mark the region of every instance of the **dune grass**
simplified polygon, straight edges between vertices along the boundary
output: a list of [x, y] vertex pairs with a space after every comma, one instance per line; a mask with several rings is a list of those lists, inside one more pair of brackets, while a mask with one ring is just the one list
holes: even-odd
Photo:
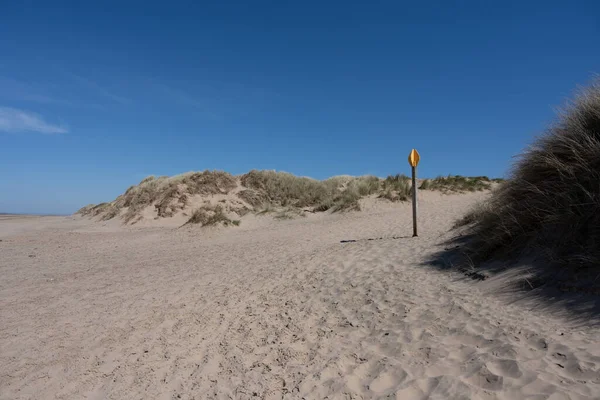
[[285, 206], [304, 207], [313, 206], [322, 202], [327, 198], [332, 196], [338, 188], [338, 181], [320, 181], [304, 177], [298, 177], [288, 173], [272, 171], [261, 171], [253, 170], [241, 177], [241, 184], [247, 188], [254, 190], [254, 193], [262, 193], [263, 200], [276, 205]]
[[[513, 169], [508, 180], [495, 191], [490, 200], [466, 215], [457, 225], [461, 226], [468, 225], [467, 232], [469, 239], [460, 249], [478, 268], [486, 268], [486, 261], [532, 259], [528, 272], [533, 275], [527, 280], [530, 285], [553, 280], [574, 279], [578, 285], [600, 285], [600, 82], [596, 81], [592, 86], [584, 90], [561, 112], [557, 121], [522, 154]], [[511, 263], [504, 263], [498, 268], [504, 268]]]
[[361, 198], [361, 196], [358, 185], [348, 187], [344, 190], [338, 195], [332, 199], [332, 205], [330, 209], [332, 212], [349, 211], [360, 211], [360, 205], [359, 201]]
[[[493, 181], [486, 176], [468, 177], [457, 175], [449, 175], [447, 176], [440, 176], [433, 179], [424, 179], [418, 189], [427, 190], [434, 190], [444, 192], [471, 192], [487, 190], [491, 189]], [[502, 180], [496, 179], [496, 183]]]
[[366, 175], [364, 176], [358, 177], [351, 181], [350, 185], [354, 185], [356, 190], [361, 197], [368, 196], [373, 194], [379, 191], [381, 187], [381, 180], [377, 177], [370, 175]]
[[257, 190], [251, 189], [245, 189], [237, 192], [237, 197], [238, 197], [247, 203], [251, 206], [255, 208], [264, 204], [268, 203], [268, 198], [265, 193]]
[[139, 184], [130, 187], [112, 203], [104, 203], [97, 206], [87, 206], [80, 210], [80, 214], [95, 216], [102, 214], [101, 219], [108, 220], [120, 215], [122, 210], [125, 210], [122, 217], [126, 223], [134, 221], [138, 219], [143, 209], [151, 205], [156, 206], [158, 217], [170, 217], [177, 211], [186, 206], [189, 196], [197, 194], [203, 195], [220, 194], [226, 194], [237, 186], [237, 181], [232, 175], [221, 171], [207, 171], [200, 172], [191, 172], [171, 177], [158, 177], [151, 176], [144, 178]]
[[271, 203], [264, 203], [259, 206], [255, 208], [255, 214], [258, 215], [264, 215], [277, 212], [278, 208]]
[[206, 205], [198, 208], [193, 212], [190, 218], [187, 222], [187, 224], [201, 224], [202, 227], [215, 226], [220, 224], [226, 226], [233, 225], [238, 226], [241, 222], [238, 220], [233, 220], [228, 217], [225, 213], [222, 206], [220, 204], [215, 206], [210, 205]]
[[288, 220], [295, 219], [299, 217], [304, 217], [307, 215], [301, 210], [296, 208], [290, 207], [279, 211], [274, 215], [274, 219], [279, 220]]
[[384, 198], [393, 202], [398, 201], [408, 201], [410, 198], [412, 186], [411, 178], [403, 174], [389, 175], [382, 183], [382, 190], [379, 196], [380, 198]]
[[[243, 196], [251, 201], [267, 198], [267, 203], [273, 206], [304, 208], [312, 208], [316, 212], [330, 211], [334, 212], [343, 211], [360, 210], [359, 201], [361, 197], [372, 195], [381, 189], [381, 180], [374, 176], [349, 177], [345, 176], [331, 178], [321, 181], [309, 178], [295, 176], [286, 172], [264, 171], [252, 171], [241, 177], [241, 184], [251, 189], [251, 193], [244, 192]], [[260, 204], [259, 213], [265, 213], [265, 201]]]

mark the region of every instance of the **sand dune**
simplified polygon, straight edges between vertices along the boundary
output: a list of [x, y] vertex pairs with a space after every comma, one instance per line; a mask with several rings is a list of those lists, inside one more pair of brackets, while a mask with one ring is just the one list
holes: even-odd
[[115, 221], [99, 223], [76, 217], [0, 221], [0, 399], [249, 399], [254, 398], [273, 399], [596, 399], [600, 398], [600, 332], [595, 327], [580, 325], [488, 295], [480, 284], [452, 279], [452, 275], [421, 265], [441, 244], [454, 220], [485, 194], [444, 195], [434, 192], [420, 193], [421, 237], [412, 239], [410, 203], [363, 202], [361, 213], [314, 215], [288, 221], [276, 221], [269, 217], [246, 216], [239, 228], [210, 228], [124, 227]]

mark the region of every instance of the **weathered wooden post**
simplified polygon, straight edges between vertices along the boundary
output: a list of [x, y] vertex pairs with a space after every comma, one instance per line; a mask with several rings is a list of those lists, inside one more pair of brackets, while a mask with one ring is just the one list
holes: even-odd
[[420, 159], [420, 156], [416, 149], [412, 149], [409, 155], [408, 160], [411, 166], [412, 170], [412, 197], [413, 219], [413, 237], [418, 237], [417, 218], [417, 193], [416, 170], [418, 164]]

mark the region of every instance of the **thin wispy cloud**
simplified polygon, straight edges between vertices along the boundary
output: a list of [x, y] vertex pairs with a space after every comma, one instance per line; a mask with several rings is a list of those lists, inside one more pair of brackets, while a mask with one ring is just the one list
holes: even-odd
[[75, 96], [67, 94], [65, 88], [59, 84], [42, 83], [34, 82], [27, 82], [5, 77], [0, 77], [0, 100], [7, 102], [15, 102], [13, 101], [41, 104], [55, 106], [63, 106], [71, 108], [102, 110], [104, 107], [100, 105]]
[[235, 116], [242, 116], [257, 112], [280, 97], [275, 93], [262, 89], [240, 84], [215, 81], [205, 81], [187, 82], [189, 89], [184, 90], [161, 82], [150, 80], [149, 85], [163, 100], [200, 111], [205, 115], [214, 119], [222, 120], [226, 115]]
[[81, 85], [97, 93], [102, 96], [115, 102], [123, 105], [127, 105], [132, 104], [132, 100], [130, 99], [113, 93], [104, 87], [95, 82], [90, 79], [81, 76], [70, 72], [65, 71], [66, 74], [72, 77], [75, 81]]
[[160, 83], [153, 83], [154, 87], [166, 95], [172, 100], [176, 101], [180, 104], [189, 106], [197, 108], [206, 108], [206, 103], [180, 90], [164, 84]]
[[153, 82], [151, 86], [161, 93], [162, 97], [166, 97], [171, 101], [181, 105], [194, 108], [202, 112], [206, 115], [213, 118], [220, 118], [219, 114], [214, 112], [209, 105], [211, 103], [199, 97], [193, 96], [181, 90], [162, 83]]
[[58, 125], [45, 121], [43, 117], [35, 113], [29, 111], [8, 107], [0, 107], [0, 131], [11, 133], [25, 133], [29, 132], [33, 133], [52, 134], [68, 133], [68, 129], [62, 125]]
[[24, 82], [9, 78], [0, 77], [0, 96], [11, 100], [15, 99], [16, 100], [39, 103], [42, 104], [65, 105], [70, 106], [74, 105], [72, 102], [50, 95], [42, 88], [37, 85]]

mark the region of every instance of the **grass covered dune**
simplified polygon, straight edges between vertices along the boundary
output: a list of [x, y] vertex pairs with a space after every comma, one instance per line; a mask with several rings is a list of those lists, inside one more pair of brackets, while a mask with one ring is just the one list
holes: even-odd
[[581, 91], [560, 113], [555, 123], [524, 152], [515, 164], [506, 182], [497, 189], [487, 201], [477, 206], [457, 223], [461, 235], [453, 239], [453, 250], [436, 255], [435, 261], [447, 264], [449, 259], [454, 264], [482, 279], [508, 271], [512, 273], [507, 287], [523, 287], [542, 291], [549, 287], [557, 287], [562, 290], [600, 294], [600, 82], [596, 82]]
[[[111, 202], [83, 207], [76, 213], [105, 220], [120, 218], [126, 223], [134, 224], [149, 214], [156, 219], [172, 217], [180, 212], [190, 217], [188, 223], [235, 225], [239, 224], [239, 218], [250, 212], [264, 214], [273, 211], [282, 219], [301, 215], [305, 212], [360, 211], [360, 199], [373, 196], [392, 201], [408, 201], [412, 190], [410, 179], [404, 175], [391, 175], [384, 179], [373, 176], [338, 176], [323, 180], [300, 177], [284, 172], [254, 170], [240, 176], [235, 176], [223, 171], [191, 172], [171, 177], [147, 177]], [[483, 176], [477, 177], [448, 176], [421, 180], [420, 189], [447, 192], [459, 192], [489, 190], [496, 181]], [[216, 197], [219, 204], [213, 204]]]

